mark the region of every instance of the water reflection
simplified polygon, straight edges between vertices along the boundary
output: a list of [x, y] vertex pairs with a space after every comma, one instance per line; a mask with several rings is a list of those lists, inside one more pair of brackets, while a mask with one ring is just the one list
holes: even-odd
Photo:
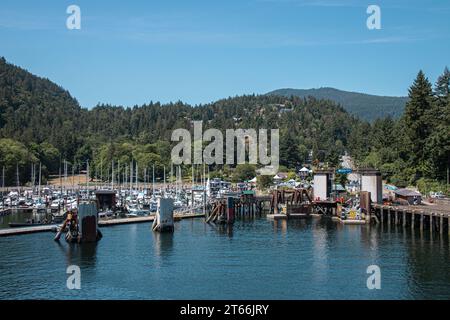
[[219, 224], [215, 226], [214, 227], [214, 228], [218, 234], [223, 236], [227, 236], [230, 238], [234, 237], [233, 236], [233, 225], [231, 224]]
[[173, 250], [173, 243], [174, 233], [172, 232], [152, 232], [153, 238], [153, 247], [156, 255], [164, 258], [165, 257], [169, 256]]
[[65, 258], [67, 265], [76, 265], [81, 268], [86, 267], [95, 267], [97, 259], [97, 242], [89, 243], [81, 243], [79, 244], [75, 243], [55, 242]]
[[278, 233], [279, 231], [280, 228], [281, 230], [281, 234], [286, 235], [287, 231], [287, 220], [285, 219], [274, 219], [273, 222], [273, 227], [274, 233]]
[[327, 281], [327, 276], [329, 271], [328, 256], [328, 234], [326, 229], [317, 226], [317, 223], [313, 222], [312, 227], [313, 263], [313, 271], [314, 269], [313, 278], [314, 280], [324, 283]]

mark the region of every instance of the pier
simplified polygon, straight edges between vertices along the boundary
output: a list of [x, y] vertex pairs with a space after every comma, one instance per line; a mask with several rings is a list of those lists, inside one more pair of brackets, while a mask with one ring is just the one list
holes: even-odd
[[443, 234], [446, 230], [450, 237], [450, 212], [448, 207], [440, 205], [392, 206], [377, 204], [372, 204], [373, 216], [377, 224], [381, 224], [381, 226], [395, 226], [410, 227], [412, 230], [417, 228], [422, 232], [426, 229], [430, 230], [430, 234], [436, 233]]

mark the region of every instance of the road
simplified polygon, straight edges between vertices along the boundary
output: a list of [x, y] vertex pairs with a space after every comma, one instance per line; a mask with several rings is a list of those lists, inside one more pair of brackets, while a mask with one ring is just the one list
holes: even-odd
[[[342, 156], [341, 162], [341, 166], [344, 168], [348, 168], [353, 170], [357, 169], [356, 168], [352, 159], [351, 156], [345, 155], [346, 156]], [[348, 180], [351, 181], [359, 181], [360, 179], [359, 175], [354, 173], [350, 173], [352, 174], [348, 174]]]

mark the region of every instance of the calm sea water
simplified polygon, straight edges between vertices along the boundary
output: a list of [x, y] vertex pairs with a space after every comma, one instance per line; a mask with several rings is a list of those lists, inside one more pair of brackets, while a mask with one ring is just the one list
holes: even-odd
[[[410, 229], [392, 229], [361, 226], [343, 226], [327, 220], [319, 219], [274, 222], [261, 218], [250, 221], [237, 221], [232, 229], [205, 224], [202, 219], [184, 220], [177, 223], [174, 234], [158, 234], [150, 231], [150, 224], [121, 225], [102, 229], [103, 239], [95, 245], [70, 245], [63, 241], [59, 244], [52, 240], [53, 234], [46, 233], [0, 238], [0, 299], [384, 299], [450, 299], [450, 254], [448, 237], [430, 239], [428, 232], [421, 236], [419, 232], [412, 233]], [[81, 270], [81, 290], [69, 290], [66, 286], [66, 268], [70, 265], [78, 265]], [[378, 265], [381, 269], [381, 290], [369, 290], [366, 285], [368, 276], [366, 272], [368, 265]]]

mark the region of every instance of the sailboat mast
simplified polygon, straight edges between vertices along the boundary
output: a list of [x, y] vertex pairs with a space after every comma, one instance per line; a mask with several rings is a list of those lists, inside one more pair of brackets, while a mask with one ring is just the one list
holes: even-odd
[[128, 165], [125, 165], [125, 170], [124, 174], [125, 176], [124, 183], [125, 189], [127, 188], [128, 178]]
[[192, 164], [191, 167], [192, 174], [191, 189], [191, 205], [193, 211], [194, 205], [194, 164]]
[[19, 173], [18, 164], [16, 164], [16, 177], [17, 187], [19, 190], [20, 192], [20, 188]]
[[5, 179], [5, 168], [3, 165], [2, 170], [2, 197], [4, 200]]
[[166, 184], [166, 169], [164, 165], [164, 169], [163, 184], [163, 195], [165, 198]]
[[74, 157], [72, 165], [72, 192], [76, 191], [75, 190], [75, 162], [76, 164], [75, 159], [75, 157]]
[[31, 169], [30, 182], [31, 187], [33, 187], [33, 164], [31, 164], [30, 167]]
[[137, 180], [135, 180], [136, 184], [136, 188], [137, 192], [139, 190], [138, 185], [138, 171], [139, 173], [138, 168], [138, 163], [136, 160], [136, 175], [135, 179]]
[[171, 161], [171, 167], [170, 171], [169, 184], [172, 184], [173, 180], [173, 164]]
[[87, 191], [87, 197], [88, 197], [87, 199], [89, 200], [89, 160], [87, 160], [87, 166], [86, 175], [86, 179], [87, 183], [86, 181]]
[[114, 190], [114, 161], [112, 161], [112, 165], [111, 180], [111, 190]]
[[203, 164], [203, 214], [206, 215], [206, 178], [205, 180], [206, 173], [205, 164]]
[[152, 196], [154, 196], [155, 192], [155, 167], [153, 163], [152, 170]]
[[120, 170], [121, 169], [120, 164], [120, 160], [118, 160], [118, 170], [117, 174], [118, 178], [118, 186], [120, 192], [121, 183]]
[[59, 176], [60, 192], [60, 196], [62, 196], [62, 172], [61, 163], [61, 159], [60, 157], [59, 170]]
[[38, 192], [38, 196], [40, 199], [41, 195], [41, 175], [42, 165], [40, 161], [39, 168], [39, 179]]
[[145, 166], [144, 171], [144, 194], [146, 194], [147, 188], [147, 169]]
[[177, 198], [178, 196], [178, 167], [175, 167], [175, 194]]
[[130, 180], [129, 178], [130, 182], [130, 195], [132, 191], [133, 175], [133, 161], [131, 161], [130, 166]]

